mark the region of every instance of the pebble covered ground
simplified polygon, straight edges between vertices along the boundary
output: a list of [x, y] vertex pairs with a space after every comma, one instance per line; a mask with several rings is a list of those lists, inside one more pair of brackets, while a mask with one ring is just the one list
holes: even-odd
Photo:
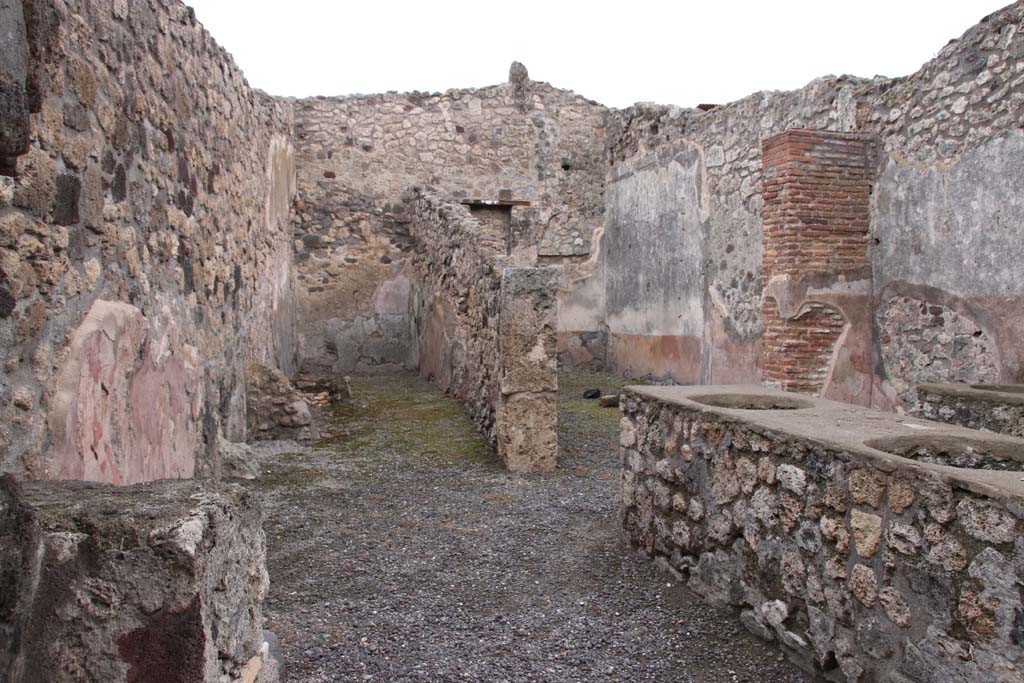
[[602, 681], [643, 682], [802, 682], [813, 681], [743, 629], [732, 611], [707, 606], [620, 541], [618, 517], [618, 411], [581, 398], [584, 388], [599, 386], [607, 393], [618, 390], [622, 381], [595, 375], [562, 376], [559, 405], [560, 467], [553, 475], [513, 475], [503, 471], [458, 404], [412, 374], [354, 379], [353, 398], [323, 416], [327, 437], [313, 447], [272, 441], [257, 448], [264, 474], [256, 484], [265, 499], [271, 589], [265, 607], [269, 627], [280, 641], [287, 681], [306, 683], [353, 681], [401, 682], [566, 683]]

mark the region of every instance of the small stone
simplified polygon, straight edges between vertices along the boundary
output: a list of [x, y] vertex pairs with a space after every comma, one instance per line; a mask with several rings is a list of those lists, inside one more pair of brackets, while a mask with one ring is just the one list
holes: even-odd
[[17, 407], [23, 410], [29, 410], [34, 406], [35, 400], [35, 395], [29, 387], [23, 386], [19, 386], [14, 389], [12, 397], [13, 404]]
[[889, 481], [888, 490], [888, 501], [889, 509], [899, 515], [912, 505], [915, 497], [913, 485], [905, 477], [895, 476]]
[[948, 572], [959, 572], [966, 568], [968, 563], [967, 552], [959, 542], [953, 539], [947, 539], [931, 547], [927, 556], [928, 561], [932, 563], [940, 566]]
[[789, 609], [785, 602], [778, 600], [768, 601], [761, 604], [758, 608], [758, 612], [761, 619], [766, 623], [776, 628], [780, 627], [789, 616]]
[[851, 510], [850, 523], [857, 553], [862, 558], [872, 557], [877, 551], [881, 537], [882, 518], [877, 515], [864, 512], [858, 509]]
[[984, 541], [999, 544], [1012, 542], [1017, 538], [1016, 519], [1004, 509], [996, 504], [967, 498], [961, 501], [956, 508], [958, 523], [974, 538]]
[[702, 500], [696, 497], [692, 497], [689, 502], [687, 513], [689, 518], [694, 521], [700, 521], [704, 515], [704, 505]]
[[854, 596], [866, 607], [873, 607], [877, 598], [878, 591], [877, 584], [877, 579], [873, 570], [868, 566], [861, 564], [857, 564], [852, 567], [849, 582], [849, 586]]
[[758, 619], [754, 611], [748, 609], [742, 611], [740, 615], [741, 622], [746, 629], [754, 635], [759, 638], [766, 641], [773, 641], [775, 638], [774, 630], [770, 628], [760, 621]]
[[583, 392], [582, 397], [585, 399], [598, 399], [602, 396], [602, 392], [600, 388], [591, 388], [593, 389], [588, 389]]
[[783, 488], [798, 496], [802, 496], [806, 489], [806, 476], [803, 470], [792, 465], [784, 464], [777, 467], [776, 472], [776, 477]]
[[620, 445], [624, 448], [632, 448], [636, 443], [636, 429], [631, 419], [627, 417], [623, 417], [620, 421]]
[[909, 627], [911, 622], [911, 611], [909, 606], [903, 597], [898, 591], [891, 587], [885, 587], [879, 593], [879, 601], [889, 619], [898, 626], [905, 628]]
[[922, 541], [920, 533], [914, 526], [902, 524], [898, 522], [894, 522], [890, 524], [888, 536], [888, 545], [898, 552], [905, 555], [916, 555]]
[[616, 408], [619, 406], [620, 396], [619, 394], [611, 394], [609, 395], [605, 395], [600, 397], [599, 402], [600, 407], [612, 408]]
[[857, 469], [849, 473], [849, 486], [850, 496], [852, 503], [878, 507], [881, 501], [885, 487], [885, 481], [881, 474], [875, 470], [863, 469]]

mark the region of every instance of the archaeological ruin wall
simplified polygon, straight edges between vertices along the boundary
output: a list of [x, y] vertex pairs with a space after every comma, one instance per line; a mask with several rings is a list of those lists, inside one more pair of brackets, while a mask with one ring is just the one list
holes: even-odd
[[293, 100], [298, 168], [298, 195], [293, 225], [298, 287], [298, 315], [303, 337], [303, 366], [311, 370], [346, 372], [417, 366], [410, 267], [412, 206], [402, 198], [412, 187], [428, 185], [466, 205], [502, 238], [502, 253], [521, 255], [524, 263], [585, 261], [591, 249], [591, 237], [602, 221], [604, 107], [579, 96], [530, 79], [522, 65], [514, 64], [507, 83], [480, 89], [450, 90], [440, 94], [413, 93]]
[[219, 435], [245, 440], [246, 364], [258, 363], [294, 373], [297, 360], [288, 215], [295, 182], [289, 107], [249, 88], [241, 72], [183, 4], [169, 0], [100, 3], [31, 1], [4, 3], [4, 68], [0, 76], [4, 136], [0, 185], [0, 338], [5, 349], [0, 406], [0, 468], [38, 478], [84, 479], [121, 484], [212, 472]]
[[[766, 191], [762, 142], [791, 129], [857, 134], [873, 139], [879, 155], [867, 181], [871, 189], [867, 252], [871, 268], [865, 308], [815, 313], [837, 344], [819, 355], [825, 360], [814, 372], [823, 395], [885, 408], [911, 407], [918, 383], [930, 381], [1009, 382], [1019, 379], [1021, 351], [1012, 341], [1020, 336], [1021, 284], [1012, 274], [1020, 246], [1012, 227], [1022, 219], [1019, 121], [1023, 113], [1024, 8], [1018, 3], [986, 18], [912, 76], [896, 79], [821, 78], [799, 91], [759, 93], [734, 103], [690, 110], [643, 104], [609, 114], [607, 141], [609, 168], [601, 258], [578, 305], [603, 307], [603, 325], [591, 326], [589, 333], [607, 335], [606, 366], [627, 376], [653, 376], [688, 383], [756, 383], [766, 379], [766, 325], [762, 303], [771, 274], [764, 271]], [[563, 316], [572, 316], [575, 303], [570, 295], [563, 300]], [[660, 256], [654, 269], [640, 266], [652, 253]], [[839, 268], [822, 277], [850, 280]], [[807, 235], [818, 229], [808, 215]], [[841, 286], [850, 304], [851, 284]], [[584, 347], [583, 338], [562, 345]], [[854, 278], [867, 285], [866, 272]], [[870, 326], [871, 340], [861, 337]]]
[[118, 487], [82, 482], [17, 482], [7, 475], [0, 478], [0, 576], [5, 580], [0, 595], [0, 679], [9, 683], [101, 681], [113, 683], [134, 681], [276, 683], [276, 663], [264, 650], [262, 603], [268, 587], [262, 517], [255, 497], [238, 486], [193, 480], [167, 480], [144, 485]]
[[417, 353], [420, 374], [435, 382], [442, 389], [466, 404], [478, 428], [496, 448], [500, 460], [511, 471], [533, 472], [553, 470], [556, 464], [557, 448], [556, 422], [557, 362], [556, 354], [557, 294], [561, 268], [517, 265], [517, 259], [506, 255], [502, 237], [480, 238], [484, 229], [465, 206], [424, 188], [415, 192], [410, 233], [415, 246], [411, 260], [416, 302]]

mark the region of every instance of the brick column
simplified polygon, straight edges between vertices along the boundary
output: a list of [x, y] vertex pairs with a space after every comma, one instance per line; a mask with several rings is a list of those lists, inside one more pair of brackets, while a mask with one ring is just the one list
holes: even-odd
[[[864, 323], [856, 333], [865, 337], [858, 345], [870, 349], [870, 324], [866, 321], [852, 319], [863, 317], [865, 297], [870, 295], [870, 261], [868, 253], [869, 199], [874, 173], [874, 143], [871, 137], [859, 134], [806, 130], [790, 130], [762, 141], [764, 180], [763, 234], [764, 238], [763, 274], [765, 286], [763, 305], [763, 375], [765, 382], [793, 392], [821, 394], [831, 376], [836, 347], [853, 322]], [[859, 298], [858, 306], [843, 305]]]

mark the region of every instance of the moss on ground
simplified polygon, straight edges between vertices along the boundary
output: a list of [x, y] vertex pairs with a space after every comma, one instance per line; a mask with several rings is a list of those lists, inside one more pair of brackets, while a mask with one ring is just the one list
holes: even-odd
[[352, 378], [353, 399], [338, 402], [329, 409], [331, 432], [316, 445], [321, 448], [330, 449], [342, 457], [359, 457], [385, 450], [415, 457], [428, 458], [440, 464], [472, 461], [485, 462], [494, 460], [491, 450], [485, 439], [478, 433], [462, 405], [440, 392], [436, 386], [414, 375], [398, 374], [384, 376]]
[[587, 452], [612, 449], [617, 451], [620, 414], [619, 409], [602, 407], [597, 399], [583, 399], [583, 393], [588, 389], [599, 388], [603, 395], [620, 393], [624, 386], [641, 382], [601, 373], [577, 373], [559, 374], [558, 407], [559, 457], [561, 466], [572, 466], [576, 461], [584, 460]]

